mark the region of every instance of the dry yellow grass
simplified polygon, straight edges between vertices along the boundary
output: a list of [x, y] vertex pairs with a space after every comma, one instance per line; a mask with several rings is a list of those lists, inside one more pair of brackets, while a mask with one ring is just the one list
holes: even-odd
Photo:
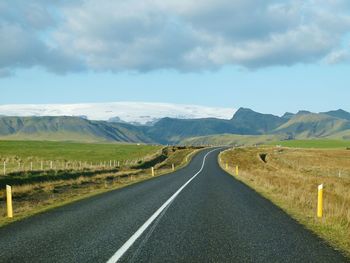
[[[221, 154], [221, 166], [225, 168], [227, 162], [229, 166], [228, 171], [234, 175], [234, 166], [239, 164], [240, 172], [236, 177], [271, 200], [300, 222], [319, 235], [330, 242], [334, 246], [340, 248], [350, 255], [350, 151], [344, 150], [326, 150], [304, 149], [276, 148], [239, 148], [241, 149], [229, 150]], [[324, 216], [321, 220], [316, 217], [317, 199], [317, 186], [322, 183], [325, 185], [324, 196]], [[265, 163], [261, 155], [266, 155]]]
[[[86, 177], [82, 176], [75, 179], [60, 180], [13, 186], [13, 193], [14, 219], [8, 219], [6, 216], [5, 190], [0, 191], [0, 226], [5, 225], [12, 222], [56, 207], [94, 195], [119, 188], [142, 181], [147, 180], [152, 178], [150, 169], [128, 169], [116, 173], [104, 174], [98, 174], [92, 177]], [[198, 150], [187, 148], [185, 149], [179, 149], [170, 153], [168, 158], [163, 162], [156, 165], [156, 177], [172, 171], [172, 164], [178, 169], [184, 166], [190, 161], [191, 156]]]

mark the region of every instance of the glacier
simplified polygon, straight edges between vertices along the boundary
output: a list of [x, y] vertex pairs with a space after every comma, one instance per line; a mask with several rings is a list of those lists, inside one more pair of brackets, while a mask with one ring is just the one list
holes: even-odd
[[16, 104], [0, 105], [0, 115], [7, 116], [20, 116], [24, 117], [29, 116], [75, 116], [84, 117], [90, 120], [96, 120], [124, 122], [143, 125], [153, 123], [162, 118], [166, 117], [182, 119], [212, 118], [231, 119], [236, 111], [234, 108], [216, 107], [211, 107], [195, 105], [164, 103], [138, 102], [110, 102], [108, 103], [88, 103], [66, 104]]

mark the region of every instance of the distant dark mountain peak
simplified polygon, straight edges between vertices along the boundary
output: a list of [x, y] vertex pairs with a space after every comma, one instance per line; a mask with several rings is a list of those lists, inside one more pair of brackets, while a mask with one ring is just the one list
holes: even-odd
[[236, 118], [235, 117], [235, 116], [243, 114], [249, 114], [258, 113], [248, 108], [240, 107], [235, 113], [232, 119]]
[[334, 117], [342, 119], [349, 120], [350, 122], [350, 113], [342, 109], [337, 109], [339, 110], [328, 111], [330, 112], [326, 112], [322, 113], [333, 117]]
[[243, 117], [243, 118], [248, 117], [269, 117], [277, 119], [281, 117], [279, 117], [271, 114], [266, 114], [260, 113], [248, 108], [239, 108], [231, 120], [235, 120], [239, 119]]
[[279, 126], [287, 121], [287, 120], [277, 116], [270, 114], [265, 114], [259, 113], [247, 108], [240, 108], [235, 114], [231, 120], [231, 121], [238, 130], [245, 131], [246, 134], [256, 135], [259, 134], [264, 134], [275, 129]]
[[243, 107], [241, 107], [236, 111], [238, 112], [242, 111], [241, 112], [247, 111], [245, 112], [254, 112], [252, 109]]
[[290, 119], [294, 117], [295, 115], [295, 114], [290, 112], [286, 112], [282, 117], [284, 119]]
[[271, 114], [266, 114], [260, 113], [248, 108], [247, 108], [242, 107], [238, 109], [231, 120], [236, 119], [242, 116], [267, 116], [267, 115], [276, 117], [278, 117]]
[[312, 112], [305, 110], [301, 110], [299, 111], [298, 111], [296, 115], [301, 115], [312, 114]]

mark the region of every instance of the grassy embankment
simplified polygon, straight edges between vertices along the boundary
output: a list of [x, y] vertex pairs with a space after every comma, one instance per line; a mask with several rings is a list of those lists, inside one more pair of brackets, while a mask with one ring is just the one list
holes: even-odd
[[[332, 244], [334, 247], [338, 247], [350, 257], [350, 150], [342, 149], [299, 149], [270, 147], [252, 148], [240, 148], [228, 150], [221, 154], [221, 165], [224, 169], [227, 162], [229, 166], [228, 172], [233, 175], [235, 165], [239, 165], [240, 171], [238, 176], [234, 176], [279, 206], [298, 221]], [[320, 219], [316, 217], [317, 199], [317, 186], [322, 183], [325, 185], [324, 196], [324, 217]], [[320, 143], [308, 142], [312, 146], [329, 146], [329, 142]], [[299, 147], [304, 146], [300, 141], [293, 144]]]
[[268, 143], [271, 145], [279, 145], [284, 147], [301, 148], [317, 148], [324, 149], [328, 148], [330, 149], [341, 148], [345, 149], [346, 148], [350, 148], [350, 141], [348, 140], [333, 140], [327, 139], [319, 140], [313, 139], [315, 140], [290, 140], [274, 142]]
[[219, 135], [213, 135], [194, 137], [185, 139], [181, 141], [182, 146], [183, 145], [215, 145], [219, 146], [224, 145], [224, 146], [231, 145], [237, 145], [241, 146], [242, 145], [249, 146], [265, 144], [278, 141], [286, 138], [286, 135], [247, 135], [225, 134], [221, 134]]
[[[5, 176], [0, 176], [0, 184], [4, 185], [10, 182], [13, 187], [13, 193], [14, 219], [6, 219], [5, 191], [3, 187], [0, 192], [0, 225], [4, 225], [13, 221], [59, 206], [100, 193], [123, 187], [152, 177], [150, 167], [155, 166], [156, 176], [171, 172], [173, 163], [177, 169], [185, 165], [187, 157], [193, 153], [196, 149], [188, 148], [167, 147], [163, 149], [159, 146], [137, 145], [102, 144], [63, 143], [51, 142], [0, 142], [0, 160], [20, 160], [25, 163], [36, 160], [58, 160], [57, 163], [63, 160], [69, 160], [73, 163], [85, 161], [106, 162], [108, 167], [102, 165], [82, 167], [78, 166], [63, 170], [27, 171], [14, 172]], [[120, 167], [109, 167], [110, 160], [118, 160], [124, 164]]]

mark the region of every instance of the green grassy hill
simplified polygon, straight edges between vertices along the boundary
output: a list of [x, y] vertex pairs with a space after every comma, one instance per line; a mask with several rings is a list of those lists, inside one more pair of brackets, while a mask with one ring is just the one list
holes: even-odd
[[332, 134], [333, 135], [328, 136], [329, 139], [346, 140], [350, 140], [350, 129], [349, 129], [347, 130], [346, 130]]
[[350, 122], [344, 119], [341, 119], [324, 114], [318, 114], [311, 113], [307, 114], [297, 114], [287, 122], [282, 125], [275, 130], [274, 133], [290, 134], [294, 138], [300, 139], [317, 138], [327, 137], [345, 130], [350, 129]]
[[235, 132], [233, 125], [228, 120], [212, 119], [198, 119], [188, 120], [180, 119], [164, 118], [158, 122], [153, 126], [148, 128], [146, 132], [152, 139], [158, 142], [166, 144], [169, 143], [179, 143], [182, 139], [197, 136], [205, 135], [218, 134], [230, 132]]
[[138, 128], [132, 125], [126, 124], [102, 122], [103, 121], [91, 121], [77, 117], [0, 117], [0, 139], [5, 140], [40, 140], [63, 141], [99, 142], [107, 141], [132, 142], [151, 142], [153, 141]]
[[324, 114], [338, 118], [348, 120], [350, 121], [350, 113], [345, 111], [341, 109], [338, 110], [325, 112], [322, 114]]
[[195, 136], [184, 139], [180, 142], [187, 145], [191, 144], [196, 145], [246, 145], [265, 144], [274, 141], [287, 141], [293, 139], [303, 140], [314, 139], [350, 140], [350, 120], [339, 118], [348, 116], [347, 112], [341, 110], [320, 114], [311, 113], [306, 111], [301, 111], [296, 114], [287, 113], [281, 118], [271, 115], [261, 115], [248, 109], [241, 109], [237, 117], [233, 118], [234, 122], [234, 129], [238, 130], [239, 128], [243, 129], [244, 127], [248, 130], [248, 134], [254, 133], [249, 129], [255, 129], [258, 135], [253, 136], [249, 135], [221, 134], [215, 134], [207, 136]]
[[269, 142], [283, 140], [287, 137], [283, 135], [244, 135], [224, 134], [221, 135], [202, 136], [198, 137], [188, 138], [181, 141], [180, 144], [187, 145], [203, 146], [204, 145], [248, 145], [246, 146], [254, 145], [258, 145], [265, 144]]

